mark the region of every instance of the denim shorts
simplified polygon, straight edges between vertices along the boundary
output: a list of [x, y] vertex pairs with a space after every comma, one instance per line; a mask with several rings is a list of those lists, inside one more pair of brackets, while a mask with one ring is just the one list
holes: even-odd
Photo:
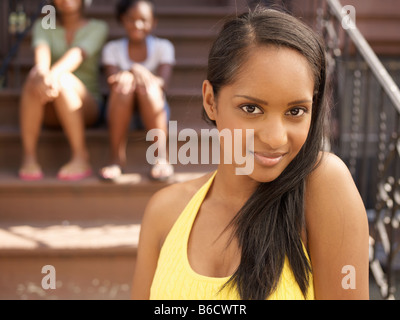
[[[144, 130], [145, 128], [141, 118], [139, 108], [135, 108], [133, 116], [131, 121], [130, 128], [132, 130]], [[107, 108], [108, 102], [106, 98], [104, 101], [99, 102], [100, 115], [99, 120], [97, 124], [97, 126], [101, 126], [103, 124], [107, 124]], [[167, 122], [169, 121], [170, 117], [170, 108], [168, 103], [166, 99], [164, 99], [164, 109], [166, 113], [167, 117]]]
[[[134, 130], [144, 130], [145, 128], [141, 118], [139, 108], [135, 108], [133, 116], [130, 127]], [[166, 112], [167, 118], [167, 122], [169, 121], [170, 117], [170, 108], [168, 103], [166, 99], [164, 99], [164, 111]]]

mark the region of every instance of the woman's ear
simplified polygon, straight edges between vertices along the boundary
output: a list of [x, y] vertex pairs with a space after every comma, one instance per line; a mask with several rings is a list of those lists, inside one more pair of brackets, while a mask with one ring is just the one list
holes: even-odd
[[203, 106], [207, 115], [209, 119], [215, 121], [216, 109], [216, 102], [215, 100], [213, 88], [211, 84], [208, 80], [204, 80], [202, 89], [203, 99]]

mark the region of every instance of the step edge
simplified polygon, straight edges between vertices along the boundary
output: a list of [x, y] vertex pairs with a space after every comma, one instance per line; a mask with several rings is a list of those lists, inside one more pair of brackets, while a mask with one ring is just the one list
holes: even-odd
[[[174, 64], [174, 69], [181, 69], [196, 68], [198, 69], [207, 68], [207, 59], [205, 58], [192, 58], [188, 57], [190, 58], [181, 58], [177, 59], [175, 66]], [[31, 67], [34, 63], [34, 59], [33, 56], [24, 56], [22, 57], [13, 59], [10, 64], [11, 67], [17, 65], [22, 68], [27, 68]]]
[[[155, 14], [158, 19], [171, 16], [184, 16], [182, 17], [192, 16], [201, 17], [206, 15], [207, 16], [218, 17], [226, 15], [233, 15], [237, 14], [235, 8], [231, 6], [199, 6], [191, 5], [183, 7], [181, 6], [174, 5], [170, 6], [157, 6], [155, 9]], [[91, 16], [105, 15], [110, 16], [110, 6], [99, 5], [86, 9], [86, 15]], [[114, 9], [114, 7], [111, 8]]]
[[[144, 194], [153, 193], [160, 189], [168, 186], [172, 184], [180, 183], [200, 177], [210, 172], [210, 167], [206, 170], [187, 172], [177, 172], [171, 180], [167, 181], [152, 181], [144, 174], [126, 174], [127, 176], [131, 175], [140, 176], [140, 181], [136, 183], [134, 182], [122, 182], [110, 183], [99, 180], [96, 176], [85, 180], [74, 182], [65, 182], [59, 181], [54, 177], [45, 178], [41, 181], [33, 182], [35, 181], [29, 182], [22, 181], [16, 176], [8, 177], [1, 176], [0, 183], [0, 196], [5, 195], [9, 197], [13, 192], [28, 192], [29, 194], [42, 193], [45, 191], [51, 193], [56, 193], [63, 190], [70, 190], [74, 193], [79, 192], [94, 194], [94, 193], [105, 192], [108, 194], [113, 193], [130, 192], [135, 192], [135, 194]], [[120, 181], [123, 181], [128, 178], [122, 177]]]
[[[133, 224], [131, 223], [114, 225], [110, 223], [102, 225], [87, 225], [83, 227], [77, 223], [69, 225], [51, 224], [47, 222], [35, 226], [31, 226], [26, 224], [0, 224], [0, 257], [9, 256], [29, 255], [36, 256], [40, 255], [67, 256], [90, 255], [108, 255], [135, 254], [138, 246], [141, 223]], [[10, 232], [15, 228], [17, 232]], [[99, 242], [98, 239], [104, 239]], [[127, 238], [128, 233], [130, 237]]]
[[30, 257], [34, 257], [36, 258], [41, 256], [64, 257], [92, 256], [119, 256], [123, 255], [136, 256], [137, 252], [137, 246], [116, 246], [104, 248], [16, 248], [4, 249], [0, 247], [0, 258], [14, 258], [23, 256], [25, 258]]
[[[193, 97], [193, 96], [198, 98], [202, 96], [201, 89], [202, 88], [196, 89], [181, 89], [178, 88], [174, 89], [170, 89], [166, 92], [167, 96], [167, 98], [184, 98]], [[4, 97], [10, 99], [16, 99], [20, 97], [21, 91], [22, 88], [2, 88], [4, 89], [0, 89], [0, 97]], [[0, 102], [0, 108], [2, 104]]]

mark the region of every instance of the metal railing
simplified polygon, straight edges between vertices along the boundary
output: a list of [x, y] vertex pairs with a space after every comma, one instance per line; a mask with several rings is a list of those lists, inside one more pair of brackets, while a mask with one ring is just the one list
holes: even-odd
[[[10, 0], [3, 3], [3, 7], [4, 11], [1, 14], [2, 27], [3, 33], [6, 29], [9, 36], [1, 35], [6, 38], [4, 44], [6, 52], [2, 52], [2, 61], [0, 65], [0, 89], [11, 86], [8, 82], [8, 72], [11, 66], [12, 61], [17, 57], [21, 44], [29, 34], [32, 27], [32, 23], [40, 16], [42, 7], [48, 3], [48, 0], [25, 1], [23, 0]], [[17, 61], [14, 66], [14, 86], [19, 87], [22, 81], [20, 67], [20, 63]]]
[[328, 60], [336, 107], [334, 115], [337, 129], [337, 134], [332, 144], [334, 150], [348, 165], [369, 213], [370, 223], [370, 269], [384, 299], [394, 299], [395, 285], [395, 260], [400, 250], [399, 240], [400, 208], [400, 89], [358, 29], [356, 24], [349, 28], [343, 28], [342, 23], [346, 12], [342, 12], [342, 4], [337, 0], [320, 1], [317, 12], [317, 28], [324, 36], [327, 46]]
[[[19, 54], [21, 50], [21, 45], [29, 38], [32, 26], [34, 21], [41, 16], [43, 7], [48, 4], [52, 4], [50, 0], [0, 0], [0, 38], [1, 42], [0, 51], [0, 89], [13, 87], [18, 89], [23, 81], [23, 73], [21, 69], [24, 63], [19, 60]], [[95, 0], [89, 1], [92, 5], [101, 6], [107, 4], [110, 0]], [[11, 80], [9, 77], [10, 73], [13, 75]]]

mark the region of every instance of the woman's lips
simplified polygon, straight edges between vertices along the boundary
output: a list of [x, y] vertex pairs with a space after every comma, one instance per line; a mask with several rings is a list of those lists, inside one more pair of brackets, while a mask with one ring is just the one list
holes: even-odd
[[282, 159], [286, 154], [287, 153], [272, 153], [256, 152], [252, 152], [257, 162], [264, 166], [271, 167], [277, 165]]

